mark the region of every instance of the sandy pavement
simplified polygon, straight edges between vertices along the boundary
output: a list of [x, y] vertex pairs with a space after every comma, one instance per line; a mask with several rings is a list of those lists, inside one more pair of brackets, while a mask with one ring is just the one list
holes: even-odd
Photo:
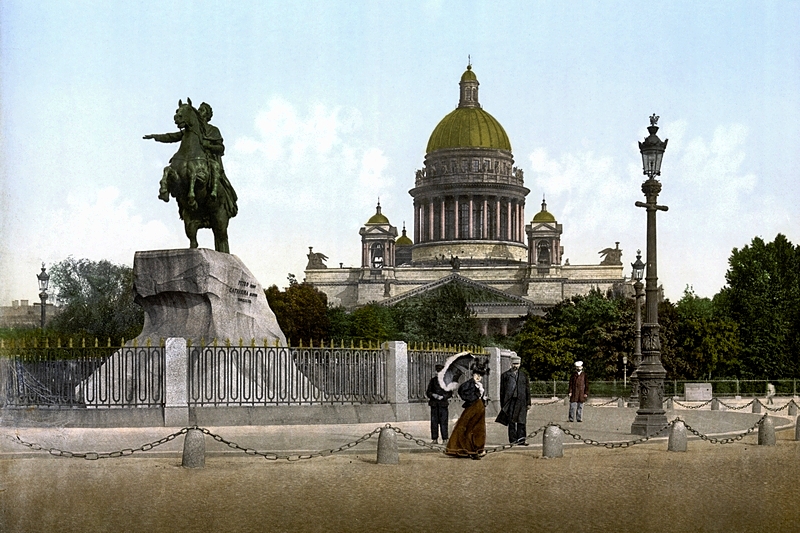
[[479, 461], [450, 458], [435, 452], [401, 453], [399, 465], [377, 465], [374, 450], [358, 451], [296, 462], [274, 461], [243, 455], [207, 456], [205, 469], [182, 469], [179, 457], [136, 456], [95, 461], [49, 457], [0, 459], [0, 532], [276, 531], [377, 532], [409, 531], [510, 532], [518, 531], [709, 532], [800, 532], [800, 445], [792, 430], [779, 431], [777, 446], [757, 446], [755, 434], [735, 443], [723, 445], [691, 440], [686, 453], [667, 452], [664, 440], [613, 450], [589, 446], [565, 447], [563, 458], [542, 459], [541, 448], [519, 448], [492, 454]]

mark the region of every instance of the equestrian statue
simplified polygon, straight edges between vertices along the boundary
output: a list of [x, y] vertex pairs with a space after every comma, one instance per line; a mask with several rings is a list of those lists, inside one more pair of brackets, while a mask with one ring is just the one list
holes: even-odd
[[168, 203], [170, 195], [176, 199], [180, 217], [184, 222], [185, 232], [190, 242], [190, 248], [198, 248], [197, 231], [201, 228], [209, 228], [213, 231], [216, 252], [230, 253], [227, 230], [229, 219], [235, 217], [238, 211], [236, 194], [225, 174], [221, 159], [224, 154], [224, 144], [219, 129], [209, 123], [213, 113], [211, 106], [204, 102], [196, 110], [188, 97], [185, 104], [180, 99], [173, 119], [180, 131], [163, 134], [147, 134], [143, 138], [165, 143], [180, 142], [179, 148], [165, 168], [160, 183], [159, 198]]

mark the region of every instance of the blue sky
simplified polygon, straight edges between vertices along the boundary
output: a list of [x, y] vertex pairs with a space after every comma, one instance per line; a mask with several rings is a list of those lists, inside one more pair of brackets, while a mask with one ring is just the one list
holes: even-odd
[[[36, 274], [42, 261], [49, 265], [71, 255], [131, 264], [136, 250], [188, 247], [174, 201], [166, 204], [157, 199], [161, 170], [177, 147], [143, 140], [143, 134], [174, 131], [172, 118], [179, 98], [210, 102], [226, 144], [225, 169], [240, 197], [240, 213], [230, 224], [231, 251], [242, 258], [262, 284], [285, 286], [289, 271], [301, 278], [309, 245], [329, 256], [329, 266], [360, 264], [359, 229], [373, 213], [378, 196], [389, 221], [413, 235], [411, 189], [432, 129], [458, 103], [458, 81], [470, 57], [481, 85], [480, 102], [505, 128], [529, 190], [525, 216], [532, 219], [546, 194], [548, 208], [564, 226], [562, 241], [571, 264], [597, 264], [599, 251], [619, 240], [626, 266], [645, 245], [645, 212], [633, 205], [644, 197], [637, 141], [644, 139], [649, 115], [658, 113], [661, 139], [670, 138], [663, 165], [661, 202], [671, 209], [659, 215], [659, 278], [674, 301], [688, 284], [704, 297], [720, 290], [732, 248], [747, 245], [755, 235], [771, 241], [779, 232], [800, 244], [798, 221], [800, 151], [794, 145], [800, 129], [800, 4], [789, 2], [665, 2], [655, 6], [638, 2], [107, 2], [24, 2], [7, 0], [0, 4], [0, 214], [0, 303], [37, 298]], [[210, 230], [202, 230], [200, 246], [214, 248]]]

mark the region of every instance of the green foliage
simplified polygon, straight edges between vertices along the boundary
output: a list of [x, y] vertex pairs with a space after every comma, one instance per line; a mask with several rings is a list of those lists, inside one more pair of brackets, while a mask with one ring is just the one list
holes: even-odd
[[275, 314], [282, 331], [291, 343], [316, 341], [330, 338], [330, 323], [328, 315], [327, 295], [307, 283], [298, 283], [294, 275], [288, 274], [289, 287], [282, 291], [274, 284], [265, 290], [265, 294], [270, 307]]
[[604, 296], [598, 291], [592, 291], [589, 295], [575, 296], [552, 307], [545, 317], [530, 316], [515, 338], [516, 349], [533, 379], [548, 379], [563, 380], [569, 377], [574, 361], [581, 359], [596, 380], [622, 373], [622, 356], [632, 353], [633, 339], [633, 323], [632, 305], [621, 298]]
[[110, 337], [116, 341], [123, 337], [127, 339], [137, 336], [141, 331], [144, 321], [144, 314], [142, 308], [133, 302], [133, 269], [124, 265], [118, 265], [105, 260], [97, 261], [69, 257], [50, 268], [51, 286], [55, 288], [63, 310], [49, 322], [49, 327], [52, 332], [65, 335], [85, 335], [102, 339]]
[[391, 309], [402, 341], [413, 342], [433, 341], [449, 344], [481, 344], [481, 338], [467, 304], [474, 291], [458, 283], [450, 283], [435, 290], [399, 303]]
[[727, 284], [713, 300], [722, 314], [736, 323], [741, 344], [741, 377], [767, 378], [776, 376], [797, 377], [800, 373], [800, 246], [795, 246], [779, 233], [773, 242], [767, 244], [759, 237], [754, 238], [750, 245], [732, 251], [726, 276]]
[[677, 325], [675, 336], [676, 365], [668, 371], [672, 379], [691, 379], [713, 374], [717, 376], [738, 376], [740, 363], [739, 358], [740, 348], [737, 324], [729, 318], [721, 315], [711, 299], [698, 297], [691, 288], [687, 286], [682, 297], [675, 306]]
[[395, 324], [394, 313], [391, 308], [372, 303], [351, 312], [349, 319], [349, 337], [352, 339], [357, 339], [383, 341], [388, 340], [398, 340], [400, 336]]

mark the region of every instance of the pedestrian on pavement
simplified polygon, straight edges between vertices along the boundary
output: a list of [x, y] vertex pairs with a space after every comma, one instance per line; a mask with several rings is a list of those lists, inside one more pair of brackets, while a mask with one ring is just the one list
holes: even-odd
[[583, 361], [575, 361], [575, 370], [572, 375], [569, 382], [569, 388], [568, 392], [570, 401], [569, 414], [569, 422], [577, 421], [582, 423], [583, 404], [588, 397], [589, 389], [589, 384], [588, 379], [583, 371]]
[[773, 404], [773, 398], [776, 394], [776, 390], [774, 384], [770, 383], [767, 383], [767, 400], [769, 405]]
[[521, 367], [521, 358], [513, 354], [510, 359], [512, 367], [501, 375], [500, 386], [501, 411], [498, 415], [496, 422], [507, 425], [509, 442], [513, 444], [527, 446], [526, 437], [526, 429], [527, 413], [531, 406], [530, 385], [529, 379], [525, 371]]
[[425, 395], [429, 398], [428, 404], [431, 412], [431, 443], [437, 444], [440, 433], [443, 444], [448, 440], [448, 434], [449, 414], [448, 410], [449, 400], [452, 396], [452, 391], [447, 391], [442, 388], [438, 373], [444, 369], [443, 364], [435, 364], [436, 373], [429, 382]]
[[464, 402], [464, 410], [457, 421], [445, 451], [447, 455], [480, 459], [485, 455], [486, 430], [485, 417], [485, 409], [486, 395], [482, 380], [488, 369], [475, 366], [472, 371], [472, 379], [465, 381], [458, 389], [458, 394]]

